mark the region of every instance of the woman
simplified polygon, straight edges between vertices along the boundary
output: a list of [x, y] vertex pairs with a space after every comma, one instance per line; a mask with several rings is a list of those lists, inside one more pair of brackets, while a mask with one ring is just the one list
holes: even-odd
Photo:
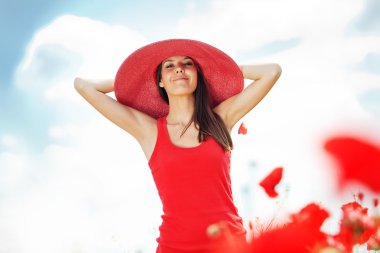
[[[110, 120], [133, 136], [139, 143], [147, 159], [154, 180], [163, 205], [163, 212], [157, 251], [161, 253], [180, 252], [208, 252], [215, 248], [206, 232], [210, 225], [221, 222], [226, 225], [236, 238], [245, 241], [246, 231], [243, 226], [241, 218], [233, 202], [230, 177], [230, 157], [233, 146], [230, 134], [234, 125], [263, 99], [281, 75], [281, 67], [277, 64], [253, 65], [238, 65], [227, 55], [214, 47], [199, 41], [179, 39], [161, 41], [150, 44], [137, 50], [126, 59], [118, 70], [115, 80], [88, 80], [76, 78], [74, 82], [77, 90], [92, 106]], [[255, 81], [244, 89], [244, 78]], [[117, 101], [105, 94], [114, 91]]]

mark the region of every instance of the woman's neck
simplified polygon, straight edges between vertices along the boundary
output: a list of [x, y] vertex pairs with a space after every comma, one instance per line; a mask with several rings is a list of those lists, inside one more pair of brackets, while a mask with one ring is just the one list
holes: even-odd
[[169, 98], [169, 112], [167, 116], [167, 121], [171, 123], [172, 124], [179, 124], [185, 126], [187, 125], [192, 118], [194, 111], [194, 96], [192, 95], [190, 96], [184, 97], [180, 97], [178, 96]]

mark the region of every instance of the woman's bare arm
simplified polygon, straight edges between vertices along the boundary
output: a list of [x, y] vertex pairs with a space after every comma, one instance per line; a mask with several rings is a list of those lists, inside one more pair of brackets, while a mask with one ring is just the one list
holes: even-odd
[[244, 65], [239, 66], [245, 79], [253, 80], [253, 82], [238, 94], [229, 98], [221, 103], [216, 107], [214, 109], [224, 120], [227, 127], [231, 130], [236, 123], [245, 115], [250, 111], [264, 98], [279, 78], [282, 72], [281, 66], [275, 63], [268, 64]]
[[148, 137], [148, 133], [151, 132], [151, 128], [155, 126], [156, 122], [155, 119], [146, 114], [131, 107], [125, 106], [106, 94], [107, 93], [114, 91], [114, 79], [85, 79], [77, 77], [74, 81], [74, 87], [83, 98], [105, 117], [132, 135], [141, 143]]

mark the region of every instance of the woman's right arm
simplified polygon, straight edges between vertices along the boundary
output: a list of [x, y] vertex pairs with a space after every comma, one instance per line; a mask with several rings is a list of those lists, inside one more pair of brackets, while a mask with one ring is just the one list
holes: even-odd
[[99, 79], [95, 80], [76, 77], [74, 81], [74, 87], [83, 98], [105, 117], [129, 133], [141, 143], [147, 138], [152, 128], [156, 127], [156, 120], [148, 115], [131, 107], [122, 104], [105, 94], [114, 91], [114, 79]]

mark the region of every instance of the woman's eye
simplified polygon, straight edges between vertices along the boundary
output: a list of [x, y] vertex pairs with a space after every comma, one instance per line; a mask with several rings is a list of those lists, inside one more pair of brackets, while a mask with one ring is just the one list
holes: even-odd
[[[193, 64], [193, 62], [186, 62], [184, 63], [183, 64], [183, 65], [188, 66], [192, 66]], [[174, 64], [169, 64], [165, 65], [165, 68], [170, 68], [174, 67]]]

